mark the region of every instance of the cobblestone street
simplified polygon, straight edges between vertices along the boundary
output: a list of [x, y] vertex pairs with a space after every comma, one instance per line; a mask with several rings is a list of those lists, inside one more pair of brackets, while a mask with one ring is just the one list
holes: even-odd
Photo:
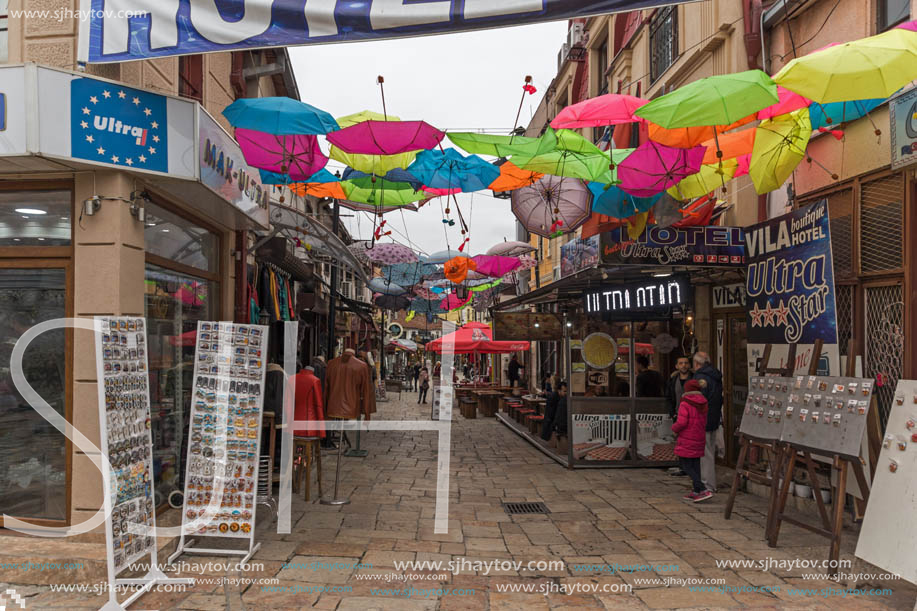
[[[375, 432], [362, 436], [367, 458], [344, 458], [341, 491], [352, 503], [339, 507], [303, 502], [301, 493], [294, 501], [292, 534], [280, 535], [262, 523], [258, 537], [264, 543], [252, 562], [263, 564], [263, 570], [229, 577], [276, 578], [276, 583], [241, 586], [201, 583], [183, 593], [152, 592], [141, 599], [136, 608], [187, 609], [279, 609], [308, 608], [348, 610], [550, 609], [775, 608], [785, 609], [914, 608], [915, 589], [905, 584], [876, 584], [867, 587], [893, 587], [892, 594], [825, 597], [822, 588], [842, 589], [840, 583], [802, 578], [813, 569], [725, 569], [716, 567], [716, 560], [821, 560], [827, 556], [827, 540], [788, 525], [782, 530], [779, 548], [769, 549], [763, 537], [764, 500], [741, 494], [732, 520], [722, 519], [725, 493], [697, 505], [681, 501], [687, 482], [653, 469], [564, 470], [492, 418], [465, 420], [458, 415], [453, 430], [449, 533], [434, 534], [436, 433]], [[449, 571], [396, 569], [396, 561], [461, 561], [470, 562], [502, 560], [522, 562], [563, 560], [564, 569], [475, 571], [467, 567], [452, 575]], [[99, 608], [100, 597], [50, 592], [47, 587], [12, 587], [27, 595], [27, 608]], [[381, 419], [422, 419], [429, 416], [429, 405], [418, 406], [412, 392], [379, 404]], [[770, 585], [772, 592], [694, 591], [679, 585], [665, 586], [661, 579], [723, 579], [732, 590]], [[544, 515], [507, 515], [501, 502], [544, 501], [551, 513]], [[334, 454], [324, 455], [324, 488], [327, 497], [333, 484]], [[653, 565], [660, 571], [615, 572], [597, 565]], [[225, 562], [223, 558], [185, 555], [183, 562]], [[842, 558], [851, 559], [855, 536], [847, 532]], [[516, 585], [531, 587], [531, 593], [499, 591]], [[624, 583], [633, 586], [632, 593], [620, 592]], [[560, 591], [576, 586], [581, 590], [571, 594]], [[855, 564], [851, 572], [871, 572]], [[582, 592], [594, 588], [619, 592]], [[795, 588], [813, 590], [807, 596]]]

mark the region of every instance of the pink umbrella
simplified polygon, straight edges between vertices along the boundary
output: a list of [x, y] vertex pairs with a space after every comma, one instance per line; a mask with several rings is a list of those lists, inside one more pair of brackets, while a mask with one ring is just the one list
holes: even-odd
[[572, 232], [589, 218], [591, 211], [592, 194], [583, 181], [577, 179], [546, 175], [533, 184], [513, 191], [511, 197], [511, 208], [513, 213], [527, 230], [540, 236], [549, 238], [557, 232]]
[[462, 307], [470, 301], [472, 295], [470, 295], [463, 300], [459, 298], [456, 294], [452, 293], [440, 302], [440, 308], [448, 311]]
[[620, 188], [626, 192], [638, 197], [650, 197], [675, 185], [684, 178], [698, 172], [707, 149], [703, 146], [696, 146], [689, 149], [673, 148], [651, 141], [647, 141], [636, 149], [617, 166], [618, 177], [621, 182]]
[[381, 244], [377, 243], [373, 248], [365, 249], [366, 256], [372, 261], [378, 262], [387, 265], [392, 265], [400, 263], [414, 263], [419, 260], [415, 252], [406, 246], [395, 243], [387, 243]]
[[917, 32], [917, 20], [913, 20], [911, 21], [905, 22], [895, 27], [904, 29]]
[[328, 158], [320, 151], [316, 135], [275, 135], [243, 128], [236, 128], [235, 137], [239, 144], [246, 162], [253, 167], [277, 173], [289, 175], [291, 182], [305, 181], [327, 165]]
[[443, 189], [434, 188], [426, 186], [422, 186], [422, 190], [435, 196], [440, 196], [457, 194], [462, 192], [461, 188]]
[[518, 268], [521, 264], [520, 258], [515, 257], [488, 255], [478, 255], [472, 258], [477, 265], [477, 271], [482, 274], [493, 277], [500, 277]]
[[737, 178], [748, 174], [750, 167], [750, 160], [751, 154], [747, 154], [736, 158], [738, 162], [738, 167], [733, 177], [733, 178]]
[[600, 127], [624, 123], [641, 122], [645, 120], [634, 116], [634, 112], [649, 101], [625, 94], [606, 94], [598, 97], [588, 99], [564, 108], [551, 123], [551, 127], [558, 129], [564, 128], [573, 129], [592, 127]]
[[757, 113], [757, 118], [760, 120], [771, 118], [775, 116], [788, 113], [810, 105], [811, 101], [798, 94], [778, 85], [778, 96], [780, 100], [778, 103], [764, 108]]
[[535, 251], [537, 248], [526, 242], [518, 241], [504, 241], [493, 246], [487, 250], [486, 254], [490, 255], [511, 256], [516, 256]]
[[445, 134], [424, 121], [380, 121], [368, 120], [326, 135], [329, 142], [343, 151], [351, 154], [391, 155], [426, 149], [432, 149], [440, 143]]

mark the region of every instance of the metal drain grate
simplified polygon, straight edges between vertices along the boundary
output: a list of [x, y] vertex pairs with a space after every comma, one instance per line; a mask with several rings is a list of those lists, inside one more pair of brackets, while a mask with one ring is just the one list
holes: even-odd
[[507, 514], [546, 514], [550, 512], [543, 502], [525, 502], [523, 503], [503, 503], [503, 507]]

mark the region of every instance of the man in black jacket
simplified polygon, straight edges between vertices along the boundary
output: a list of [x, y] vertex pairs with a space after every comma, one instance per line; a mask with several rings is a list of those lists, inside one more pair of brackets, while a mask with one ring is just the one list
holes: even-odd
[[675, 420], [677, 416], [678, 409], [683, 391], [683, 384], [694, 377], [691, 367], [690, 357], [686, 356], [682, 356], [677, 359], [676, 366], [676, 371], [671, 374], [666, 383], [665, 396], [670, 416]]
[[548, 394], [545, 407], [545, 415], [542, 429], [541, 438], [546, 441], [550, 440], [552, 432], [556, 429], [565, 433], [566, 429], [566, 403], [567, 383], [562, 381], [557, 383], [557, 389]]
[[513, 354], [508, 367], [508, 379], [510, 383], [510, 387], [515, 387], [520, 380], [520, 369], [522, 368], [519, 362], [516, 354]]
[[711, 364], [708, 353], [698, 351], [693, 357], [694, 369], [694, 379], [700, 383], [703, 394], [707, 401], [708, 406], [707, 415], [705, 453], [701, 460], [701, 476], [708, 490], [716, 492], [716, 471], [715, 467], [718, 442], [718, 430], [721, 426], [723, 399], [722, 373]]

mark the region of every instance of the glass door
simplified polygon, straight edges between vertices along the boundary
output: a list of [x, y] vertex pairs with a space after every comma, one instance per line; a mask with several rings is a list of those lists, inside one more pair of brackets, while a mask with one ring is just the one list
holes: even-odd
[[[738, 453], [736, 438], [743, 414], [748, 390], [747, 344], [747, 321], [745, 313], [727, 315], [722, 321], [725, 332], [723, 361], [724, 367], [724, 435], [726, 443], [726, 457], [728, 465], [735, 465]], [[720, 320], [717, 324], [718, 333], [720, 328]]]
[[[5, 261], [0, 264], [0, 389], [0, 512], [38, 523], [69, 520], [68, 470], [69, 454], [66, 437], [45, 420], [26, 402], [13, 385], [10, 361], [13, 347], [22, 334], [38, 323], [68, 316], [68, 267], [44, 267], [40, 261], [21, 262]], [[69, 351], [70, 333], [61, 328], [43, 333], [34, 339], [23, 355], [22, 368], [27, 380], [38, 394], [55, 410], [64, 417], [68, 417], [69, 389]]]

